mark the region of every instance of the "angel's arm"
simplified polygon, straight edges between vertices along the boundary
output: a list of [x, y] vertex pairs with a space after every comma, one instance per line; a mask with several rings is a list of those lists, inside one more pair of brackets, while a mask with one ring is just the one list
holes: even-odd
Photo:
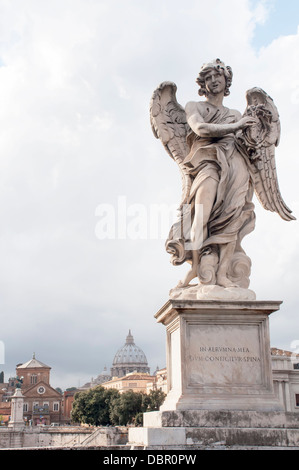
[[237, 122], [227, 124], [216, 124], [206, 123], [201, 115], [198, 110], [197, 103], [193, 102], [189, 102], [186, 106], [185, 110], [188, 124], [195, 133], [201, 137], [222, 137], [226, 135], [231, 133], [235, 133], [239, 130], [255, 123], [255, 119], [248, 116], [241, 118], [241, 113], [239, 116]]

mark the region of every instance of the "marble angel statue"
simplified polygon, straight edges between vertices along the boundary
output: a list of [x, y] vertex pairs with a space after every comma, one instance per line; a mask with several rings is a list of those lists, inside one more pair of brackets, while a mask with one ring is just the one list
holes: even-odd
[[248, 290], [251, 262], [241, 246], [243, 237], [253, 231], [255, 224], [254, 204], [252, 202], [254, 192], [265, 209], [276, 212], [285, 220], [294, 219], [289, 208], [285, 204], [280, 193], [275, 166], [275, 147], [279, 144], [280, 132], [280, 124], [278, 111], [273, 101], [262, 89], [256, 88], [246, 91], [247, 106], [244, 114], [223, 105], [223, 98], [229, 95], [233, 74], [231, 68], [218, 59], [210, 63], [203, 65], [196, 81], [199, 86], [199, 95], [205, 97], [204, 101], [190, 102], [183, 108], [176, 100], [176, 85], [171, 82], [163, 82], [153, 93], [150, 109], [151, 124], [155, 136], [160, 139], [168, 153], [178, 165], [182, 178], [182, 198], [179, 210], [179, 218], [172, 226], [166, 244], [166, 249], [171, 255], [171, 261], [175, 266], [188, 262], [191, 267], [176, 288], [190, 288], [190, 282], [198, 278], [197, 292], [215, 291], [215, 287], [231, 292]]

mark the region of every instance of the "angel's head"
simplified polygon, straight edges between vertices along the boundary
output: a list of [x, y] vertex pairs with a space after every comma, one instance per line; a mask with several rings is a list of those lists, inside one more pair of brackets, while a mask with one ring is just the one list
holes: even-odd
[[206, 96], [208, 92], [206, 82], [206, 78], [211, 71], [216, 71], [222, 74], [225, 78], [226, 86], [224, 92], [224, 96], [228, 96], [230, 93], [229, 89], [232, 83], [233, 73], [231, 67], [225, 65], [220, 59], [216, 59], [214, 62], [207, 63], [202, 66], [198, 76], [195, 82], [200, 86], [198, 93], [201, 96]]

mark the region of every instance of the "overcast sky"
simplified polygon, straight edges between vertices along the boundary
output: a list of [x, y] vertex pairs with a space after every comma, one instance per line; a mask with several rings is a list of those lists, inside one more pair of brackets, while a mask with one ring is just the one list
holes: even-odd
[[[299, 120], [299, 0], [216, 0], [208, 4], [205, 0], [55, 0], [0, 0], [0, 306], [1, 318], [0, 339], [5, 348], [4, 364], [0, 364], [6, 379], [15, 373], [15, 364], [28, 361], [34, 352], [39, 360], [52, 367], [51, 386], [63, 388], [82, 385], [112, 365], [114, 355], [123, 344], [130, 328], [137, 344], [145, 353], [152, 371], [165, 365], [165, 328], [156, 322], [153, 315], [168, 300], [168, 293], [186, 271], [187, 267], [173, 267], [164, 248], [170, 222], [155, 237], [155, 230], [139, 239], [136, 230], [136, 214], [143, 214], [150, 230], [155, 223], [150, 216], [152, 208], [162, 204], [172, 206], [180, 203], [181, 183], [178, 168], [152, 134], [149, 121], [149, 101], [156, 86], [166, 79], [175, 82], [178, 88], [177, 99], [183, 105], [198, 98], [195, 80], [202, 63], [219, 57], [233, 68], [233, 84], [226, 105], [244, 112], [246, 106], [245, 91], [254, 86], [262, 87], [275, 101], [281, 117], [282, 135], [276, 158], [280, 188], [284, 199], [299, 218], [298, 180], [299, 168], [298, 136]], [[299, 339], [298, 263], [299, 259], [298, 222], [285, 222], [276, 214], [264, 211], [255, 199], [257, 220], [255, 231], [242, 243], [252, 262], [251, 286], [259, 300], [283, 300], [280, 311], [272, 315], [270, 321], [271, 345], [290, 350]], [[115, 238], [101, 238], [99, 229], [104, 209], [109, 210], [114, 223]]]

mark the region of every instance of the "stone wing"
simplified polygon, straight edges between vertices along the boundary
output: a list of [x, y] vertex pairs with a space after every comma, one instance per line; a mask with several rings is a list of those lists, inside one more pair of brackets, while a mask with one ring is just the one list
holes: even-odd
[[254, 186], [255, 192], [262, 206], [267, 210], [278, 213], [285, 220], [295, 220], [295, 217], [291, 215], [292, 212], [285, 203], [281, 195], [279, 187], [276, 169], [275, 154], [275, 147], [278, 146], [280, 138], [280, 121], [278, 111], [271, 97], [266, 92], [259, 88], [252, 88], [246, 92], [247, 106], [244, 115], [252, 116], [256, 118], [257, 124], [247, 128], [236, 135], [236, 142], [239, 148], [245, 156], [249, 166]]
[[187, 140], [187, 136], [189, 129], [184, 108], [177, 102], [176, 96], [177, 86], [172, 82], [167, 81], [160, 84], [153, 93], [150, 105], [150, 117], [152, 129], [155, 137], [161, 141], [167, 152], [178, 165], [182, 176], [182, 195], [181, 206], [186, 201], [191, 187], [191, 178], [185, 170], [183, 162], [189, 151]]

